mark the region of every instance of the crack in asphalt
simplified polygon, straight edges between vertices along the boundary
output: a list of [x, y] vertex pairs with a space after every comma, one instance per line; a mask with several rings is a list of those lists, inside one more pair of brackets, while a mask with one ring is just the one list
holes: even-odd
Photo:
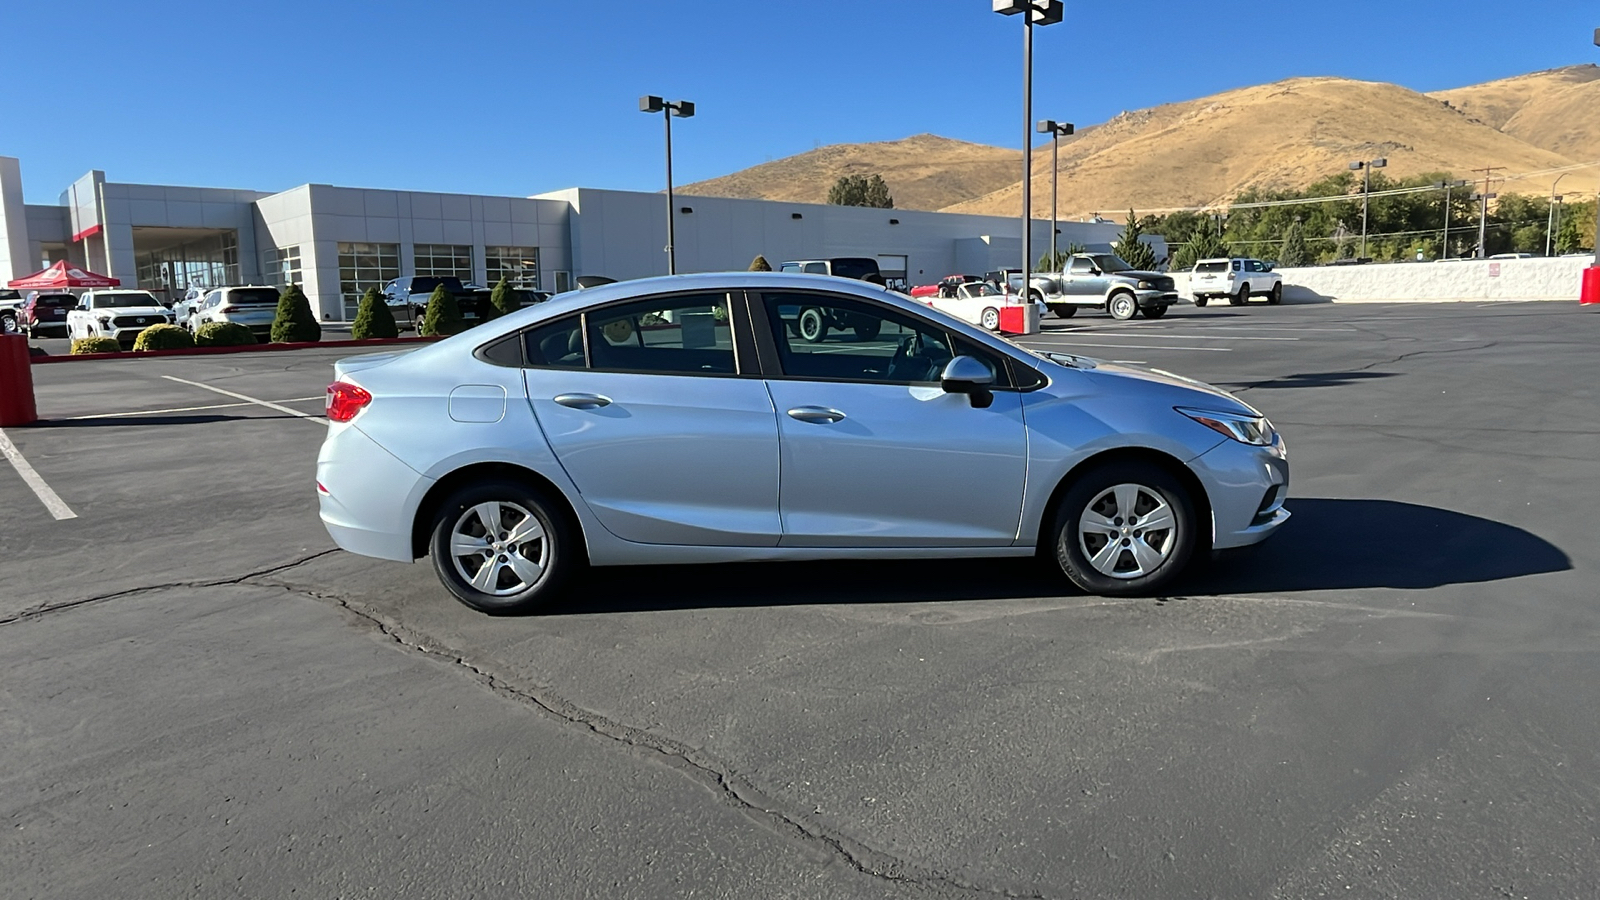
[[62, 602], [41, 604], [4, 617], [0, 617], [0, 627], [54, 613], [78, 608], [116, 599], [176, 588], [198, 588], [241, 584], [248, 580], [289, 570], [340, 551], [335, 548], [321, 551], [264, 569], [224, 579], [180, 581], [134, 587], [99, 595]]
[[1052, 896], [1022, 888], [989, 886], [923, 869], [780, 809], [779, 804], [729, 768], [674, 739], [608, 718], [545, 691], [518, 684], [473, 661], [464, 652], [435, 641], [350, 598], [278, 581], [252, 580], [253, 585], [277, 588], [342, 608], [403, 649], [453, 666], [492, 692], [634, 751], [641, 751], [702, 784], [726, 804], [754, 822], [811, 849], [819, 849], [864, 876], [916, 888], [1027, 900], [1053, 900]]

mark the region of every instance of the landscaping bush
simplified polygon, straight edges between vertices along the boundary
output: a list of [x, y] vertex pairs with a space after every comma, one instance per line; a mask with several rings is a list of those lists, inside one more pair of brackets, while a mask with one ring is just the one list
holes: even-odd
[[360, 302], [357, 314], [352, 324], [352, 338], [358, 340], [393, 338], [399, 337], [398, 326], [386, 301], [376, 287], [367, 289]]
[[70, 355], [79, 355], [103, 353], [122, 352], [121, 344], [114, 338], [101, 336], [77, 339], [72, 342], [70, 350]]
[[440, 335], [445, 336], [461, 333], [466, 327], [460, 312], [455, 296], [442, 285], [434, 289], [428, 301], [423, 319], [419, 327], [419, 334], [426, 336]]
[[765, 259], [764, 255], [757, 255], [752, 261], [747, 271], [756, 272], [768, 272], [773, 271], [769, 262]]
[[133, 346], [135, 352], [192, 348], [196, 345], [193, 336], [185, 329], [172, 324], [156, 324], [143, 329], [138, 335]]
[[270, 339], [275, 343], [315, 342], [321, 340], [321, 328], [312, 313], [308, 299], [298, 285], [289, 285], [281, 293], [275, 319], [272, 325]]
[[485, 320], [505, 315], [518, 310], [520, 306], [517, 296], [506, 278], [502, 277], [497, 283], [491, 293], [489, 307], [485, 312]]
[[233, 322], [211, 322], [201, 325], [195, 334], [195, 345], [202, 347], [218, 347], [247, 346], [257, 343], [255, 336], [248, 327]]

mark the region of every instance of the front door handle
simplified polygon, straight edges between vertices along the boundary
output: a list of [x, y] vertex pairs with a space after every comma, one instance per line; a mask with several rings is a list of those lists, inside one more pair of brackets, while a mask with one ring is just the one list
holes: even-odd
[[610, 405], [612, 401], [605, 396], [588, 393], [565, 393], [554, 397], [553, 402], [566, 407], [583, 410], [600, 408]]
[[846, 418], [845, 413], [829, 408], [810, 406], [804, 406], [788, 410], [787, 414], [796, 420], [816, 424], [831, 424], [836, 423]]

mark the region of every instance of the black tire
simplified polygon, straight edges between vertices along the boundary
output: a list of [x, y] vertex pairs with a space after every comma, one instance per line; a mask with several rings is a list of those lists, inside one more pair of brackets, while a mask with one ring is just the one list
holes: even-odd
[[1125, 291], [1119, 291], [1107, 299], [1106, 310], [1115, 320], [1124, 321], [1133, 319], [1138, 314], [1138, 306], [1137, 301], [1133, 294]]
[[1036, 290], [1030, 290], [1028, 296], [1028, 301], [1034, 304], [1043, 303], [1043, 296]]
[[0, 316], [0, 333], [9, 334], [17, 334], [21, 333], [21, 329], [16, 317], [9, 315]]
[[1268, 301], [1270, 305], [1281, 305], [1283, 297], [1283, 284], [1280, 282], [1274, 285], [1268, 296]]
[[[566, 506], [543, 490], [519, 481], [492, 479], [464, 486], [450, 495], [439, 508], [430, 527], [430, 554], [435, 572], [446, 589], [464, 605], [483, 612], [502, 615], [525, 612], [548, 603], [557, 596], [564, 582], [583, 562], [579, 530]], [[501, 591], [480, 590], [463, 571], [476, 554], [455, 557], [451, 539], [459, 532], [486, 531], [475, 510], [482, 504], [501, 504], [501, 526], [514, 529], [522, 523], [516, 514], [526, 511], [536, 522], [543, 536], [521, 543], [514, 548], [485, 543], [485, 566], [493, 562], [491, 550], [511, 550], [498, 558], [503, 563], [489, 575]], [[524, 560], [537, 551], [539, 575], [531, 584], [521, 581], [522, 574], [502, 564], [512, 555]], [[535, 552], [527, 549], [536, 542], [543, 545]]]
[[1197, 295], [1194, 300], [1195, 307], [1204, 308], [1210, 300], [1207, 296], [1201, 296]]
[[802, 310], [798, 319], [798, 331], [801, 338], [809, 343], [820, 343], [826, 339], [829, 324], [821, 309], [814, 307], [807, 307]]
[[1071, 304], [1051, 304], [1048, 309], [1057, 317], [1063, 319], [1070, 318], [1076, 314], [1078, 307]]
[[859, 341], [871, 341], [877, 338], [881, 330], [882, 320], [875, 318], [864, 318], [857, 321], [852, 327], [853, 333]]
[[980, 315], [980, 326], [991, 331], [996, 331], [999, 329], [1000, 319], [999, 312], [996, 308], [988, 307], [983, 310]]
[[1247, 304], [1251, 295], [1250, 289], [1248, 283], [1240, 285], [1236, 295], [1230, 297], [1230, 305], [1237, 306], [1243, 306]]
[[1141, 308], [1141, 313], [1145, 318], [1153, 320], [1162, 318], [1167, 312], [1170, 306], [1164, 305], [1154, 305]]
[[[1062, 497], [1053, 514], [1048, 548], [1063, 573], [1076, 585], [1088, 592], [1104, 596], [1135, 596], [1153, 593], [1169, 584], [1183, 572], [1193, 555], [1197, 532], [1193, 499], [1179, 480], [1163, 468], [1146, 462], [1113, 462], [1095, 468], [1078, 477]], [[1120, 485], [1137, 485], [1135, 508], [1159, 514], [1159, 507], [1150, 508], [1154, 497], [1165, 503], [1171, 514], [1171, 531], [1155, 531], [1155, 543], [1147, 542], [1135, 515], [1123, 541], [1124, 550], [1108, 560], [1118, 575], [1104, 573], [1092, 561], [1085, 548], [1105, 550], [1112, 543], [1096, 532], [1085, 538], [1080, 526], [1085, 512], [1107, 510], [1104, 499]], [[1131, 548], [1134, 540], [1142, 541], [1161, 558], [1144, 574], [1132, 574], [1142, 569]], [[1120, 514], [1111, 521], [1121, 523], [1129, 520]], [[1090, 536], [1101, 543], [1091, 543]]]

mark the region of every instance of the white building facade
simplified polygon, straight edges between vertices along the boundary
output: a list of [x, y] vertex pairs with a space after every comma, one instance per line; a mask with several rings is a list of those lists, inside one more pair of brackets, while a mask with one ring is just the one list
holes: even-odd
[[[364, 290], [405, 275], [447, 275], [489, 286], [504, 277], [521, 286], [557, 292], [569, 289], [582, 274], [627, 279], [666, 274], [666, 196], [661, 194], [576, 188], [528, 197], [500, 197], [306, 185], [279, 192], [114, 183], [93, 170], [66, 189], [55, 206], [23, 204], [20, 163], [0, 156], [0, 286], [62, 259], [174, 300], [193, 286], [300, 283], [322, 321], [349, 321]], [[679, 195], [674, 200], [677, 272], [744, 270], [758, 254], [775, 266], [783, 260], [850, 256], [876, 258], [886, 278], [910, 285], [932, 282], [954, 272], [978, 273], [1021, 264], [1020, 222], [1013, 218]], [[1060, 222], [1056, 243], [1103, 249], [1118, 239], [1120, 224]], [[1034, 221], [1032, 243], [1036, 258], [1050, 248], [1050, 222]], [[1153, 239], [1158, 259], [1167, 256], [1165, 241]]]

